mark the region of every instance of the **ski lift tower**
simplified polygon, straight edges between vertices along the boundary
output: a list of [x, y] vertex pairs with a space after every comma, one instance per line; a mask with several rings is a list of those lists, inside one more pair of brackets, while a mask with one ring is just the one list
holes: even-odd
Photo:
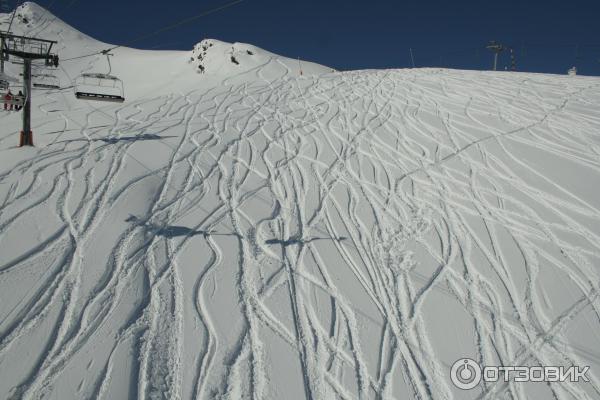
[[[7, 0], [0, 0], [0, 12], [3, 13], [7, 13], [10, 11], [10, 7]], [[0, 57], [0, 73], [4, 74], [4, 61], [3, 57]], [[0, 42], [0, 47], [4, 47], [3, 44], [4, 40], [3, 38], [1, 44]]]
[[33, 146], [33, 137], [31, 129], [31, 107], [32, 85], [32, 73], [31, 68], [33, 60], [44, 60], [46, 66], [58, 67], [59, 63], [59, 59], [58, 55], [52, 53], [52, 46], [58, 42], [42, 39], [15, 35], [4, 32], [0, 32], [0, 37], [2, 45], [0, 57], [7, 62], [11, 56], [23, 59], [23, 85], [25, 101], [23, 109], [23, 129], [20, 136], [20, 147], [26, 145]]
[[490, 41], [486, 48], [494, 52], [494, 63], [493, 70], [497, 72], [498, 57], [501, 52], [505, 50], [505, 47], [501, 44], [500, 44], [495, 41]]

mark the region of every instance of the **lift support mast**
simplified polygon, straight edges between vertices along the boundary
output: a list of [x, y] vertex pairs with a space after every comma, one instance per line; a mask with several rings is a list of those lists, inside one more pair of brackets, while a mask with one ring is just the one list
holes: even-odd
[[18, 36], [8, 33], [0, 32], [0, 38], [2, 47], [0, 56], [4, 61], [8, 61], [11, 56], [20, 58], [24, 61], [23, 78], [23, 91], [25, 99], [23, 110], [23, 129], [20, 136], [20, 147], [25, 145], [29, 146], [33, 146], [33, 135], [31, 129], [31, 108], [32, 86], [32, 73], [31, 68], [33, 60], [44, 60], [46, 66], [58, 67], [59, 63], [59, 56], [51, 53], [52, 47], [58, 42], [47, 40], [22, 36]]
[[507, 48], [501, 44], [500, 44], [495, 41], [490, 41], [486, 48], [490, 50], [494, 53], [494, 58], [493, 71], [497, 71], [498, 59], [499, 54]]

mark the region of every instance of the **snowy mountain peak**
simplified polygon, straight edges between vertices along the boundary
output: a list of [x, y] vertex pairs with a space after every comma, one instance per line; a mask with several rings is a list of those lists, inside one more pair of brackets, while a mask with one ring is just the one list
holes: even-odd
[[7, 31], [10, 24], [10, 30], [12, 34], [38, 37], [50, 40], [54, 40], [58, 42], [58, 48], [62, 49], [61, 53], [61, 57], [69, 57], [75, 53], [80, 51], [81, 47], [94, 48], [104, 44], [90, 37], [67, 24], [50, 11], [39, 5], [33, 2], [26, 2], [16, 8], [13, 19], [13, 13], [4, 14], [0, 14], [0, 30]]
[[16, 9], [15, 18], [15, 22], [20, 23], [25, 26], [32, 27], [42, 21], [43, 15], [48, 15], [49, 11], [37, 4], [33, 2], [25, 2], [20, 6]]

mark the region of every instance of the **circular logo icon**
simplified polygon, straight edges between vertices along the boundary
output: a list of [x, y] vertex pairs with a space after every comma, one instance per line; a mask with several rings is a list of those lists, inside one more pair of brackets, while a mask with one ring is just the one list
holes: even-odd
[[478, 363], [471, 359], [465, 358], [455, 362], [451, 369], [451, 380], [455, 386], [463, 390], [470, 390], [476, 387], [481, 382], [482, 376], [481, 368]]

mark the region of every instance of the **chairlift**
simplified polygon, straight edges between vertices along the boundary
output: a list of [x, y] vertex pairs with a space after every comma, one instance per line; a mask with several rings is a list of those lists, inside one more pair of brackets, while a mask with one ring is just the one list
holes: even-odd
[[4, 73], [0, 73], [0, 90], [5, 91], [9, 89], [12, 82], [13, 83], [18, 83], [18, 80], [13, 77], [8, 75]]
[[34, 88], [43, 89], [60, 89], [60, 81], [55, 75], [51, 74], [39, 74], [33, 76], [33, 84], [32, 84]]
[[122, 81], [118, 78], [112, 75], [96, 73], [85, 73], [75, 79], [75, 95], [77, 99], [116, 102], [122, 102], [125, 100], [124, 95], [124, 90]]
[[84, 100], [91, 100], [113, 102], [125, 102], [124, 91], [124, 86], [122, 80], [115, 76], [110, 74], [112, 69], [108, 52], [103, 52], [107, 57], [109, 68], [109, 72], [105, 74], [103, 73], [84, 73], [75, 79], [75, 95], [77, 99]]
[[3, 97], [1, 101], [4, 107], [0, 107], [0, 110], [7, 111], [19, 111], [23, 108], [25, 101], [25, 100], [24, 96], [17, 95], [13, 95], [11, 99], [10, 100], [6, 99], [2, 96]]

